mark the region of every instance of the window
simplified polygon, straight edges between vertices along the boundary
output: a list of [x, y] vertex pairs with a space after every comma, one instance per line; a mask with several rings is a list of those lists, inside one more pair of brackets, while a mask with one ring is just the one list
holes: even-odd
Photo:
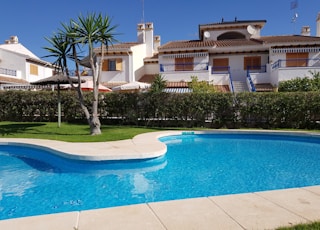
[[308, 66], [308, 53], [287, 53], [286, 56], [286, 67], [304, 67]]
[[245, 35], [238, 32], [227, 32], [223, 34], [222, 34], [216, 38], [218, 39], [216, 40], [223, 40], [238, 39], [245, 39]]
[[175, 71], [188, 71], [193, 70], [194, 60], [194, 58], [192, 57], [186, 57], [182, 58], [175, 58]]
[[30, 74], [33, 75], [38, 75], [38, 66], [36, 65], [30, 64]]
[[109, 60], [104, 60], [102, 64], [102, 71], [122, 71], [122, 59], [107, 59]]
[[212, 71], [215, 72], [227, 72], [229, 67], [229, 59], [227, 58], [216, 58], [218, 59], [213, 59]]
[[251, 70], [260, 70], [261, 68], [261, 57], [259, 56], [252, 56], [248, 57], [244, 57], [244, 70], [247, 70], [249, 68]]

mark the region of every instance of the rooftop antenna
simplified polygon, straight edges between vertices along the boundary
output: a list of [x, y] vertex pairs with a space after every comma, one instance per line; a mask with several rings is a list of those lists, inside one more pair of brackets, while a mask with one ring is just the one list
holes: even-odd
[[145, 19], [144, 10], [144, 0], [141, 0], [142, 4], [142, 23], [144, 23], [144, 17]]
[[295, 1], [292, 1], [290, 5], [290, 9], [294, 11], [294, 14], [291, 20], [291, 24], [292, 22], [294, 26], [294, 34], [295, 32], [295, 26], [298, 16], [298, 14], [296, 10], [298, 7], [298, 0], [293, 0]]

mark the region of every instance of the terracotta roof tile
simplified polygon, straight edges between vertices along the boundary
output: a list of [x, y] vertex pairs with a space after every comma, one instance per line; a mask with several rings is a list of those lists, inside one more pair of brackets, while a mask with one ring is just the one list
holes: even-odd
[[320, 45], [320, 37], [305, 36], [293, 35], [288, 35], [284, 36], [261, 36], [260, 38], [248, 39], [240, 39], [220, 40], [216, 41], [212, 40], [200, 41], [202, 40], [194, 40], [176, 41], [172, 41], [165, 44], [158, 48], [161, 51], [171, 49], [194, 48], [202, 48], [215, 47], [215, 46], [219, 48], [228, 47], [251, 46], [260, 46], [264, 44], [285, 43], [302, 43], [315, 42]]
[[292, 43], [311, 42], [318, 42], [316, 43], [320, 44], [320, 37], [309, 36], [291, 35], [285, 35], [281, 36], [263, 36], [259, 38], [255, 39], [255, 40], [263, 42], [264, 44], [283, 43]]
[[0, 76], [0, 83], [13, 84], [29, 84], [29, 82], [25, 80], [21, 79], [14, 78], [8, 77]]
[[231, 39], [227, 40], [220, 40], [215, 42], [217, 47], [230, 47], [247, 46], [252, 46], [261, 45], [262, 42], [258, 41], [260, 40], [246, 39]]
[[229, 86], [227, 85], [215, 85], [215, 88], [217, 92], [224, 92], [222, 93], [230, 92]]
[[144, 75], [138, 80], [139, 82], [152, 83], [154, 81], [155, 77], [155, 75], [151, 74], [152, 75], [148, 74], [150, 75]]
[[210, 47], [214, 47], [215, 45], [215, 41], [211, 40], [204, 41], [198, 40], [187, 40], [183, 41], [172, 41], [164, 45], [159, 47], [159, 51], [166, 49], [170, 49], [187, 48], [199, 48]]
[[[131, 49], [130, 48], [139, 44], [141, 43], [135, 42], [124, 42], [126, 43], [121, 43], [110, 45], [108, 47], [108, 51], [122, 51], [127, 49]], [[93, 50], [96, 52], [100, 52], [102, 48], [98, 47]]]
[[171, 82], [167, 81], [166, 83], [166, 87], [169, 88], [188, 88], [188, 82]]
[[257, 92], [273, 92], [273, 88], [271, 84], [256, 84], [255, 87]]

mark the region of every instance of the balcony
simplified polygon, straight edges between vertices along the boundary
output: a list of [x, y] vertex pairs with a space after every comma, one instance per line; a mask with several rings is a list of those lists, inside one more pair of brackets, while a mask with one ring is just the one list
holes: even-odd
[[0, 74], [3, 74], [4, 75], [17, 77], [17, 71], [15, 70], [8, 69], [4, 68], [0, 68]]
[[212, 74], [229, 74], [230, 72], [230, 66], [212, 66], [211, 71]]
[[191, 72], [196, 71], [207, 71], [208, 69], [208, 63], [184, 63], [182, 64], [178, 63], [180, 64], [160, 64], [160, 72], [170, 72], [187, 71]]
[[272, 70], [275, 70], [281, 68], [296, 68], [311, 67], [320, 68], [320, 58], [310, 59], [301, 58], [299, 59], [280, 59], [271, 65]]
[[266, 73], [267, 71], [266, 65], [260, 65], [258, 66], [247, 66], [247, 72], [250, 73]]

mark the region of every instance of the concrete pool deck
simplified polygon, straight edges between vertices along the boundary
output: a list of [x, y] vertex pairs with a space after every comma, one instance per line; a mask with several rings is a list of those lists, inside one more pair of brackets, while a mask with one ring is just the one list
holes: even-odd
[[[119, 229], [203, 229], [274, 229], [281, 226], [286, 226], [320, 220], [320, 185], [308, 187], [230, 195], [218, 196], [150, 203], [101, 209], [36, 216], [4, 220], [0, 221], [0, 230], [36, 230], [40, 229], [53, 230], [72, 230], [76, 229], [80, 230]], [[86, 143], [68, 143], [57, 141], [26, 139], [10, 139], [0, 138], [0, 144], [18, 143], [41, 146], [40, 148], [47, 148], [57, 154], [67, 154], [66, 156], [73, 159], [100, 160], [107, 160], [149, 158], [160, 156], [166, 152], [166, 146], [156, 139], [162, 136], [179, 134], [183, 131], [166, 131], [138, 135], [130, 140], [112, 142]], [[98, 152], [92, 154], [93, 149]]]

